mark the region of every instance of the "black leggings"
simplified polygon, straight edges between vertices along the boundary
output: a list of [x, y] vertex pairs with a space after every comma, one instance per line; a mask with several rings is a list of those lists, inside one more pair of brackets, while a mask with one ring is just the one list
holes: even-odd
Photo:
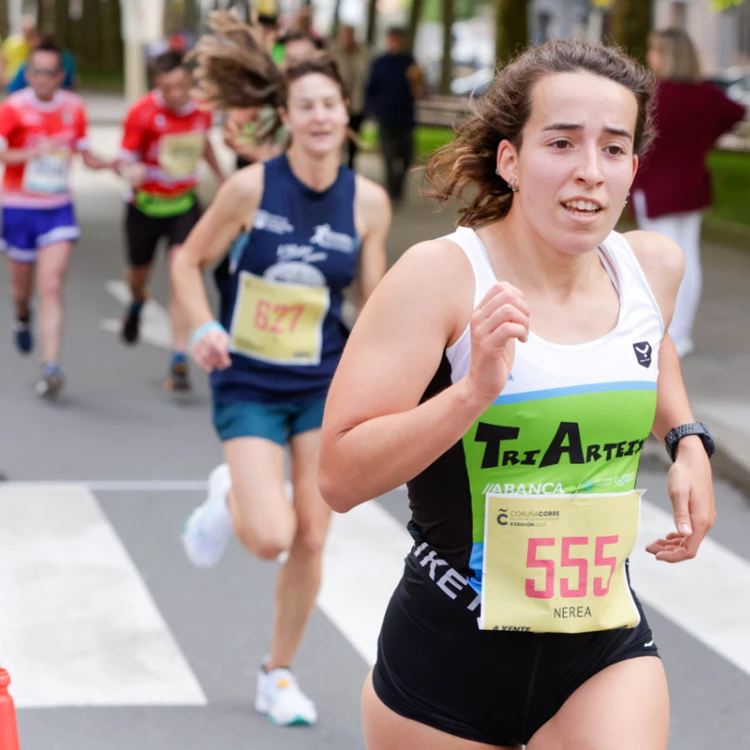
[[387, 608], [378, 644], [378, 656], [373, 675], [374, 690], [382, 702], [396, 713], [455, 736], [492, 745], [510, 746], [527, 743], [537, 730], [556, 714], [570, 695], [587, 680], [610, 665], [639, 656], [659, 656], [639, 602], [640, 622], [635, 628], [572, 634], [479, 631], [476, 618], [480, 612], [467, 610], [466, 599], [450, 599], [411, 553], [407, 558], [403, 576]]

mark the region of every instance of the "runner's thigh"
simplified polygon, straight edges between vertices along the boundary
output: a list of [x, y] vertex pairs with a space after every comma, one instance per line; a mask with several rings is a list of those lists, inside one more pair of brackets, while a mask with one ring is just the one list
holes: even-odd
[[571, 695], [556, 715], [536, 732], [527, 746], [527, 750], [636, 750], [667, 750], [669, 724], [669, 702], [666, 678], [662, 662], [658, 657], [645, 656], [622, 661], [606, 668], [588, 680]]
[[362, 706], [363, 726], [367, 750], [521, 750], [521, 746], [510, 747], [506, 746], [502, 747], [459, 738], [399, 715], [382, 703], [374, 691], [371, 674], [366, 679], [362, 695]]
[[283, 531], [288, 523], [289, 507], [284, 480], [284, 465], [285, 451], [284, 447], [270, 440], [256, 437], [237, 437], [223, 443], [225, 457], [231, 471], [235, 520], [256, 537]]

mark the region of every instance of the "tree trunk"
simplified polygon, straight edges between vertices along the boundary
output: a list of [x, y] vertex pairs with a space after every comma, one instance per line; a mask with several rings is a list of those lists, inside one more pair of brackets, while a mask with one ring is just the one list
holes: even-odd
[[374, 46], [377, 34], [377, 0], [369, 0], [368, 4], [367, 23], [367, 43], [371, 48]]
[[529, 40], [528, 9], [528, 0], [496, 0], [496, 58], [499, 63], [504, 64], [528, 46]]
[[423, 5], [423, 0], [412, 0], [407, 39], [407, 50], [412, 52], [413, 50], [417, 32], [422, 13]]
[[105, 69], [112, 72], [121, 71], [123, 66], [123, 45], [121, 23], [121, 12], [119, 0], [109, 0], [100, 7], [101, 34], [102, 42], [102, 64]]
[[55, 35], [57, 43], [64, 48], [70, 48], [69, 31], [69, 10], [67, 1], [59, 0], [56, 4], [54, 17]]
[[0, 0], [0, 39], [5, 39], [8, 35], [9, 24], [8, 13], [8, 0]]
[[339, 29], [340, 23], [340, 15], [342, 0], [335, 0], [335, 4], [333, 14], [333, 18], [331, 34], [332, 38], [336, 38]]
[[186, 29], [195, 34], [199, 32], [200, 16], [198, 5], [198, 0], [185, 0], [184, 15], [184, 22]]
[[443, 20], [443, 55], [441, 71], [440, 90], [441, 95], [450, 95], [453, 69], [452, 50], [453, 37], [452, 32], [454, 20], [454, 4], [453, 0], [443, 0], [442, 16]]
[[652, 27], [652, 0], [615, 0], [611, 15], [611, 22], [612, 38], [615, 43], [623, 48], [633, 57], [641, 61], [645, 61], [648, 43], [648, 37]]
[[86, 28], [82, 29], [81, 60], [82, 65], [95, 70], [101, 69], [102, 65], [101, 22], [99, 13], [101, 4], [99, 0], [84, 0], [83, 9], [83, 16], [80, 22], [81, 26]]

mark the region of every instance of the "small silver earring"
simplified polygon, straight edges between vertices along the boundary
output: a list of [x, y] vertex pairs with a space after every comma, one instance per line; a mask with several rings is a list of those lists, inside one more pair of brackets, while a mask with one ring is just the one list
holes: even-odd
[[509, 188], [512, 193], [517, 193], [518, 191], [518, 189], [516, 185], [510, 182], [507, 183]]
[[626, 196], [625, 203], [626, 206], [628, 204], [631, 193], [629, 190]]

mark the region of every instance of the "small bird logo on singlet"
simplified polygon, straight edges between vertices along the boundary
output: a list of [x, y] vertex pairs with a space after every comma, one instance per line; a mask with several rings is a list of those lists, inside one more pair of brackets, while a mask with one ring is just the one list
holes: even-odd
[[652, 359], [652, 347], [650, 343], [646, 341], [632, 344], [639, 365], [647, 368], [651, 365]]

